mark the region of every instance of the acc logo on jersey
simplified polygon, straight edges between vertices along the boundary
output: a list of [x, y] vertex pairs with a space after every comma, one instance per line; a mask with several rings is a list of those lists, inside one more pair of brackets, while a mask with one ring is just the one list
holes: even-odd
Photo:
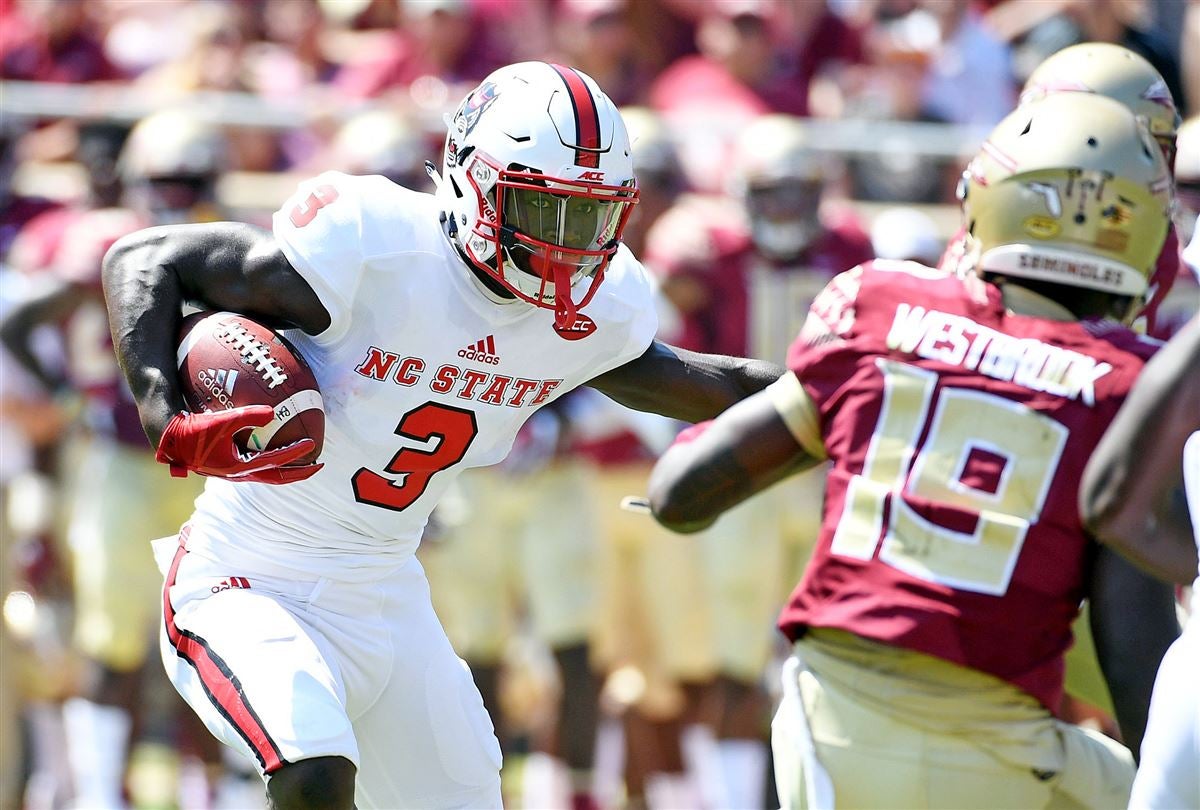
[[593, 320], [585, 314], [579, 313], [571, 326], [562, 328], [556, 325], [553, 327], [555, 332], [562, 338], [566, 340], [580, 340], [592, 334], [597, 330], [597, 326]]

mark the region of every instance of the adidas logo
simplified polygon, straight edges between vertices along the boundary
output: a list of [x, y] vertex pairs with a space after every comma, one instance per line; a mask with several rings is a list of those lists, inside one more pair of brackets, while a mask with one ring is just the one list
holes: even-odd
[[251, 585], [248, 579], [244, 577], [230, 576], [210, 588], [211, 592], [215, 594], [225, 590], [234, 589], [250, 589]]
[[216, 399], [223, 407], [228, 408], [233, 406], [231, 398], [239, 371], [223, 369], [215, 370], [210, 368], [197, 373], [197, 379], [211, 397]]
[[500, 359], [495, 349], [494, 336], [490, 335], [485, 338], [460, 350], [458, 356], [465, 359], [498, 366]]

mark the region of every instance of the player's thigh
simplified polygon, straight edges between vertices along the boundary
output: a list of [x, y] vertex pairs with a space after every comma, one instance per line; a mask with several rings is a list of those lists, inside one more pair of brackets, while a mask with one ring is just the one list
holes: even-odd
[[304, 604], [317, 587], [318, 582], [292, 582], [255, 575], [241, 583], [217, 576], [215, 564], [184, 554], [170, 589], [170, 603], [165, 603], [161, 653], [169, 679], [215, 737], [257, 762], [261, 772], [270, 773], [287, 762], [323, 756], [341, 756], [358, 763], [358, 748], [346, 707], [346, 693], [336, 652], [325, 638], [303, 619]]
[[768, 662], [776, 634], [774, 619], [780, 608], [780, 593], [773, 585], [784, 557], [781, 531], [778, 519], [776, 492], [771, 491], [752, 498], [725, 513], [711, 528], [693, 540], [703, 560], [706, 595], [710, 605], [714, 648], [722, 672], [745, 681], [757, 681]]
[[550, 647], [570, 646], [589, 640], [596, 619], [598, 538], [597, 525], [587, 491], [588, 475], [581, 465], [564, 460], [531, 477], [529, 484], [537, 489], [521, 534], [520, 559], [522, 597], [529, 609], [535, 634]]
[[1170, 807], [1200, 807], [1200, 691], [1197, 687], [1197, 675], [1200, 671], [1200, 624], [1187, 630], [1172, 646], [1164, 657], [1155, 683], [1148, 724], [1141, 748], [1141, 759], [1133, 787], [1129, 807], [1133, 810]]
[[[778, 790], [783, 808], [807, 807], [806, 792], [811, 783], [820, 784], [819, 769], [827, 779], [837, 807], [926, 808], [1029, 808], [1046, 806], [1052, 788], [1025, 768], [1003, 762], [987, 753], [967, 737], [940, 734], [905, 723], [852, 699], [809, 671], [797, 674], [799, 690], [783, 700], [772, 726], [772, 742]], [[812, 756], [806, 756], [805, 740], [813, 742]]]
[[358, 714], [354, 726], [362, 754], [357, 783], [358, 806], [369, 808], [401, 808], [500, 807], [500, 749], [482, 699], [464, 662], [455, 654], [430, 605], [421, 567], [414, 562], [386, 591], [382, 615], [388, 617], [393, 658], [386, 686], [372, 705]]

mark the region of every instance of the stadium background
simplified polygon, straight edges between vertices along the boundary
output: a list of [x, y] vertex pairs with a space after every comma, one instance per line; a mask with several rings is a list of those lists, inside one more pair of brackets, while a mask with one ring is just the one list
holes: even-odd
[[[771, 112], [803, 119], [803, 166], [783, 179], [808, 179], [820, 201], [821, 224], [876, 255], [934, 261], [959, 223], [954, 181], [986, 131], [1012, 107], [1023, 80], [1043, 58], [1069, 44], [1092, 40], [1120, 43], [1146, 56], [1163, 74], [1185, 118], [1200, 112], [1200, 2], [1182, 0], [259, 0], [0, 0], [0, 263], [0, 321], [49, 283], [75, 283], [99, 271], [95, 220], [85, 230], [28, 225], [47, 213], [86, 214], [111, 173], [129, 188], [148, 179], [183, 130], [219, 131], [222, 147], [201, 160], [213, 194], [138, 216], [216, 216], [264, 224], [300, 179], [328, 169], [389, 175], [408, 185], [427, 187], [421, 161], [440, 163], [445, 114], [493, 67], [529, 58], [563, 62], [587, 71], [631, 116], [635, 137], [675, 155], [647, 154], [639, 170], [646, 195], [667, 193], [660, 222], [633, 227], [645, 264], [663, 280], [663, 338], [706, 349], [777, 355], [779, 342], [755, 337], [778, 327], [752, 270], [734, 258], [753, 248], [745, 210], [755, 172], [770, 172], [771, 141], [745, 137]], [[653, 773], [632, 774], [619, 760], [672, 763], [668, 752], [623, 747], [613, 732], [633, 706], [667, 734], [690, 704], [688, 684], [710, 679], [723, 668], [713, 633], [769, 637], [770, 611], [694, 624], [653, 616], [664, 600], [720, 615], [726, 594], [710, 573], [739, 552], [734, 535], [759, 531], [752, 522], [700, 546], [646, 533], [645, 518], [616, 515], [616, 494], [633, 494], [655, 447], [677, 427], [617, 414], [584, 397], [531, 424], [513, 458], [497, 472], [466, 478], [461, 493], [440, 510], [423, 553], [438, 609], [461, 653], [494, 674], [509, 764], [504, 784], [512, 805], [553, 806], [566, 791], [553, 768], [543, 788], [525, 785], [541, 750], [564, 755], [554, 717], [563, 687], [551, 651], [590, 649], [602, 691], [595, 792], [609, 806], [644, 796], [652, 806], [679, 806], [686, 794], [655, 792]], [[3, 356], [2, 435], [4, 637], [0, 651], [0, 807], [68, 807], [72, 791], [60, 705], [86, 688], [89, 671], [76, 650], [79, 546], [71, 540], [79, 490], [96, 485], [71, 474], [72, 465], [102, 430], [89, 417], [97, 396], [72, 370], [78, 332], [65, 319], [38, 327], [35, 352], [55, 374], [43, 381], [21, 374], [11, 356]], [[213, 802], [179, 732], [135, 734], [126, 798], [141, 807], [200, 806]], [[769, 600], [780, 600], [804, 550], [800, 543], [752, 553]], [[628, 578], [695, 562], [694, 583], [648, 585], [641, 613], [629, 614]], [[129, 129], [152, 113], [183, 111], [173, 124], [117, 157]], [[799, 267], [799, 302], [838, 269]], [[570, 582], [575, 604], [545, 604], [546, 579]], [[770, 698], [771, 664], [735, 675]], [[620, 629], [643, 622], [665, 626], [670, 640]], [[647, 559], [646, 542], [676, 543], [665, 561]], [[152, 678], [142, 696], [149, 707], [164, 703]], [[513, 540], [541, 534], [563, 540], [555, 557], [543, 539]], [[609, 477], [614, 453], [622, 460], [625, 477]], [[1195, 291], [1184, 289], [1181, 307], [1194, 306]], [[112, 201], [137, 210], [133, 194]], [[710, 324], [735, 324], [732, 337]]]

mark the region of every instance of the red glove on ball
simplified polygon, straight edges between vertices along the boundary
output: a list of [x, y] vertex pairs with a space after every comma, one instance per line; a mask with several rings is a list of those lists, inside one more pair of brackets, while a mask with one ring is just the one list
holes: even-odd
[[170, 465], [172, 476], [185, 477], [189, 471], [202, 475], [236, 481], [281, 484], [307, 479], [322, 468], [323, 464], [286, 465], [311, 452], [315, 445], [311, 439], [304, 439], [278, 449], [253, 453], [243, 451], [236, 442], [236, 433], [269, 424], [274, 416], [273, 407], [265, 405], [255, 405], [213, 412], [194, 413], [180, 412], [173, 417], [162, 435], [156, 454], [156, 460]]

